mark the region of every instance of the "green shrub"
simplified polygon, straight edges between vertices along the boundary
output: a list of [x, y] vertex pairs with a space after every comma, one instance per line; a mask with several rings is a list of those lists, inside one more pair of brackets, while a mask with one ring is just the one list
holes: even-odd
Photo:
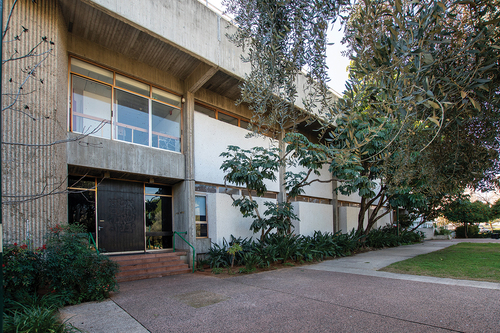
[[117, 285], [115, 276], [120, 266], [106, 257], [98, 255], [95, 251], [91, 250], [88, 245], [88, 236], [80, 226], [71, 226], [61, 227], [57, 226], [52, 229], [47, 242], [47, 248], [45, 256], [45, 276], [51, 289], [64, 296], [66, 304], [76, 304], [87, 301], [98, 301], [109, 297], [109, 293], [117, 290]]
[[333, 237], [340, 250], [339, 256], [351, 255], [353, 251], [357, 250], [360, 245], [360, 240], [363, 236], [359, 233], [353, 228], [350, 233], [343, 234], [340, 232], [334, 233]]
[[3, 250], [3, 279], [4, 295], [6, 299], [21, 300], [25, 293], [34, 294], [39, 287], [43, 284], [43, 254], [44, 248], [34, 250], [30, 250], [27, 244], [19, 245], [15, 242], [12, 246], [6, 245]]
[[434, 230], [434, 235], [451, 235], [452, 232], [449, 230], [443, 227], [440, 227], [438, 231], [438, 229]]
[[369, 233], [365, 239], [365, 245], [372, 248], [376, 248], [393, 247], [401, 245], [399, 237], [397, 235], [397, 230], [391, 230], [396, 228], [394, 228], [390, 227], [380, 227], [377, 229], [372, 229]]
[[60, 322], [57, 315], [57, 308], [63, 305], [63, 301], [59, 295], [50, 294], [39, 298], [35, 294], [31, 297], [27, 292], [23, 296], [23, 302], [14, 301], [10, 299], [6, 299], [3, 320], [3, 331], [7, 333], [30, 332], [51, 332], [58, 333], [81, 332], [70, 324]]
[[267, 234], [262, 241], [253, 242], [249, 239], [235, 238], [232, 234], [229, 243], [224, 238], [221, 246], [213, 243], [208, 253], [208, 260], [214, 272], [215, 268], [230, 266], [232, 256], [227, 251], [235, 244], [239, 244], [242, 248], [234, 254], [235, 265], [245, 265], [245, 269], [239, 271], [245, 273], [252, 272], [255, 266], [268, 267], [272, 264], [279, 261], [283, 263], [289, 261], [302, 262], [307, 261], [322, 260], [327, 257], [333, 257], [349, 255], [364, 245], [375, 248], [397, 246], [401, 244], [408, 244], [422, 241], [424, 237], [423, 233], [419, 232], [402, 231], [398, 237], [396, 228], [385, 227], [372, 230], [368, 236], [359, 233], [353, 229], [350, 233], [346, 234], [337, 233], [333, 234], [316, 231], [313, 236]]
[[117, 290], [117, 285], [115, 276], [118, 271], [118, 264], [90, 249], [87, 236], [82, 227], [72, 225], [63, 227], [58, 225], [50, 231], [47, 240], [47, 244], [37, 250], [30, 250], [28, 245], [20, 245], [6, 246], [3, 253], [4, 267], [4, 278], [3, 282], [5, 297], [14, 301], [23, 301], [23, 296], [25, 292], [31, 295], [35, 294], [39, 287], [48, 287], [49, 291], [62, 297], [64, 304], [75, 304], [85, 301], [97, 301], [109, 297], [109, 292]]
[[[477, 238], [479, 233], [479, 228], [475, 225], [468, 225], [467, 228], [467, 237], [470, 238]], [[465, 226], [462, 225], [462, 226], [457, 227], [455, 230], [455, 237], [458, 238], [465, 238]]]
[[244, 254], [244, 259], [243, 257], [245, 267], [248, 272], [254, 271], [255, 269], [255, 267], [259, 266], [262, 264], [262, 260], [257, 254], [250, 252], [248, 252]]
[[223, 241], [221, 246], [213, 242], [207, 254], [211, 269], [215, 268], [230, 267], [231, 257], [228, 252], [229, 247], [226, 240], [223, 237]]

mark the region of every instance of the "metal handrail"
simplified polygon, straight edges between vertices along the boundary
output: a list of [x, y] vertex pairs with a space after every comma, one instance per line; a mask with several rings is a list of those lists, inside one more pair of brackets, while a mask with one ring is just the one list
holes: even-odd
[[93, 234], [89, 232], [88, 235], [89, 233], [89, 246], [92, 243], [93, 244], [96, 251], [98, 255], [100, 254], [95, 241], [92, 235]]
[[180, 235], [183, 234], [187, 234], [187, 230], [186, 232], [180, 232], [174, 231], [173, 234], [173, 252], [175, 252], [175, 236], [176, 234], [183, 240], [192, 248], [193, 252], [192, 270], [193, 274], [194, 273], [195, 259], [195, 249], [185, 238]]

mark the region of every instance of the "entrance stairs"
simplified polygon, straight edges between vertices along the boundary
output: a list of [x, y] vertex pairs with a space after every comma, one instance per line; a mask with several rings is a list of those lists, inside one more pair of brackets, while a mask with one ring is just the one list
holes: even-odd
[[172, 275], [190, 273], [192, 269], [184, 262], [188, 253], [181, 251], [175, 252], [164, 252], [137, 254], [133, 254], [110, 256], [109, 258], [120, 265], [120, 270], [116, 277], [118, 282], [132, 281], [136, 280], [167, 276]]

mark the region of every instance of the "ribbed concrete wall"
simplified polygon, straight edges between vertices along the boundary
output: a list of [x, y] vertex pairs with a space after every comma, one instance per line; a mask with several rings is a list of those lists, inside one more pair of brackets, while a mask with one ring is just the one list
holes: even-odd
[[[34, 3], [28, 0], [19, 0], [10, 21], [10, 26], [3, 43], [3, 60], [24, 55], [45, 37], [54, 43], [44, 42], [35, 51], [36, 56], [8, 62], [3, 67], [2, 85], [3, 89], [3, 108], [10, 104], [21, 82], [27, 78], [26, 72], [36, 67], [35, 77], [28, 80], [22, 90], [18, 100], [12, 108], [3, 111], [3, 141], [22, 145], [3, 144], [2, 154], [3, 230], [4, 243], [22, 242], [29, 238], [35, 240], [34, 246], [40, 246], [49, 227], [67, 220], [65, 191], [67, 173], [65, 144], [58, 144], [45, 147], [40, 145], [48, 144], [66, 138], [67, 63], [65, 31], [56, 0], [44, 0]], [[4, 2], [4, 25], [13, 2], [8, 0]], [[28, 28], [27, 32], [22, 34], [19, 41], [14, 41], [24, 28]], [[47, 51], [52, 48], [44, 61], [40, 63], [46, 56], [41, 54]]]

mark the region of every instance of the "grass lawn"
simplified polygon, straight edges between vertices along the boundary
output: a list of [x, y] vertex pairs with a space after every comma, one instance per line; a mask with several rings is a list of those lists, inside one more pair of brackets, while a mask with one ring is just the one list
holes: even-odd
[[415, 257], [407, 260], [395, 263], [381, 269], [383, 271], [405, 274], [422, 275], [446, 278], [450, 278], [483, 281], [500, 282], [500, 244], [486, 243], [460, 243], [444, 249]]

